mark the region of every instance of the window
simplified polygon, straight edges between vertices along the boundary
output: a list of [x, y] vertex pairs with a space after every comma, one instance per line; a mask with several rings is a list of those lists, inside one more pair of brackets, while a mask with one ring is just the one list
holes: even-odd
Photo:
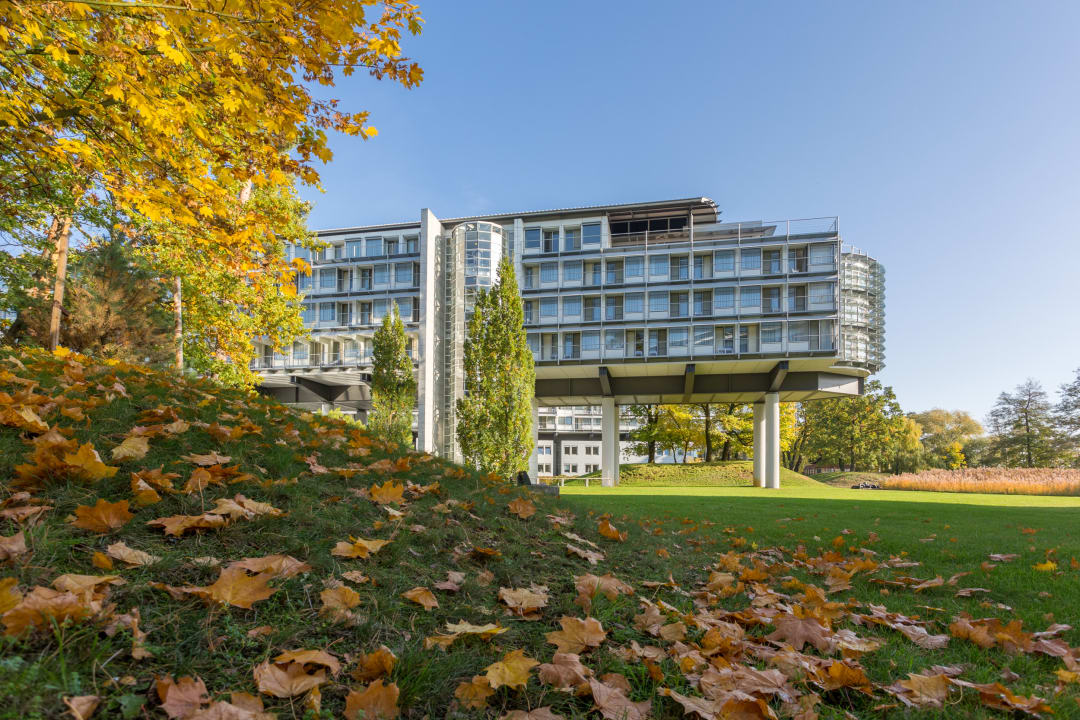
[[750, 307], [758, 307], [761, 303], [761, 296], [760, 287], [755, 286], [741, 288], [740, 293], [740, 305], [745, 308]]
[[398, 285], [413, 285], [413, 263], [400, 263], [395, 266], [395, 283]]
[[782, 265], [781, 262], [781, 250], [767, 250], [762, 252], [763, 260], [763, 272], [770, 274], [780, 274]]
[[332, 290], [337, 288], [337, 269], [325, 269], [320, 271], [320, 288], [324, 290]]
[[304, 303], [302, 306], [301, 316], [304, 323], [309, 324], [313, 323], [315, 320], [315, 313], [313, 305], [310, 303]]
[[[566, 333], [563, 337], [563, 357], [567, 359], [578, 359], [580, 356], [580, 333]], [[566, 418], [568, 421], [572, 418]]]
[[410, 254], [414, 254], [418, 252], [418, 236], [405, 236], [405, 252]]
[[671, 317], [686, 317], [689, 313], [688, 292], [673, 292], [669, 294], [670, 301], [669, 304], [669, 313]]
[[605, 330], [605, 351], [621, 352], [624, 346], [623, 335], [625, 334], [620, 330]]
[[297, 287], [298, 291], [304, 291], [309, 290], [312, 286], [312, 276], [301, 273], [297, 273]]
[[712, 277], [712, 257], [709, 255], [695, 255], [694, 259], [693, 278], [699, 280]]
[[379, 323], [387, 313], [388, 307], [388, 302], [385, 298], [373, 301], [372, 319], [374, 323]]
[[300, 246], [293, 246], [293, 257], [301, 259], [310, 262], [311, 258], [311, 253], [310, 249]]
[[600, 223], [591, 223], [582, 225], [581, 230], [581, 241], [583, 245], [600, 245], [602, 236]]
[[[531, 324], [536, 322], [536, 302], [533, 300], [527, 299], [523, 301], [524, 324]], [[530, 341], [532, 343], [533, 336], [529, 335]]]
[[308, 357], [308, 346], [299, 342], [294, 342], [292, 349], [292, 358], [298, 360], [306, 360]]
[[648, 352], [649, 356], [663, 356], [667, 354], [667, 330], [663, 329], [648, 330]]
[[809, 336], [808, 323], [805, 321], [789, 322], [789, 342], [808, 342]]
[[540, 315], [542, 318], [547, 317], [557, 317], [558, 313], [558, 298], [542, 298], [540, 301]]
[[734, 308], [734, 288], [730, 287], [724, 287], [722, 288], [716, 288], [714, 292], [714, 307], [717, 312]]
[[584, 352], [598, 352], [600, 348], [600, 333], [597, 331], [582, 332], [581, 343], [581, 347]]
[[389, 266], [385, 264], [375, 265], [373, 276], [375, 285], [385, 285], [389, 283]]
[[541, 283], [558, 283], [558, 263], [552, 262], [541, 264]]
[[370, 257], [382, 255], [382, 238], [377, 237], [375, 238], [367, 238], [365, 241], [365, 256]]
[[319, 307], [319, 322], [335, 322], [337, 317], [337, 308], [335, 303], [321, 303]]
[[563, 276], [564, 282], [569, 282], [580, 283], [582, 278], [582, 265], [581, 261], [571, 261], [563, 264]]
[[524, 288], [529, 289], [536, 287], [536, 266], [528, 265], [530, 266], [524, 266]]
[[563, 247], [564, 251], [573, 251], [580, 250], [581, 246], [581, 228], [564, 228], [564, 236]]
[[623, 280], [623, 265], [622, 261], [610, 260], [606, 262], [606, 284], [622, 284]]
[[360, 309], [359, 318], [359, 323], [363, 325], [370, 325], [372, 321], [372, 302], [361, 302], [359, 305]]
[[631, 293], [626, 295], [625, 294], [624, 302], [625, 312], [629, 314], [644, 314], [644, 293]]
[[834, 289], [832, 283], [816, 283], [811, 286], [811, 293], [810, 302], [819, 305], [831, 305], [834, 300]]
[[584, 301], [584, 307], [583, 320], [587, 322], [601, 321], [601, 300], [599, 296], [586, 297]]
[[688, 279], [688, 258], [685, 256], [674, 256], [670, 258], [670, 275], [672, 280], [684, 280]]
[[789, 311], [794, 312], [799, 312], [807, 310], [807, 290], [806, 286], [789, 286], [788, 291]]
[[710, 290], [694, 291], [694, 316], [710, 315], [712, 312], [712, 293]]
[[559, 230], [543, 230], [543, 252], [547, 253], [554, 252], [558, 250]]
[[834, 260], [834, 245], [830, 243], [828, 244], [815, 244], [810, 247], [810, 264], [815, 265], [826, 265], [833, 264]]
[[586, 263], [584, 267], [585, 273], [585, 277], [584, 282], [589, 285], [597, 286], [601, 285], [602, 271], [601, 263], [597, 261], [595, 262]]
[[650, 277], [663, 277], [668, 275], [668, 260], [667, 256], [649, 256], [649, 273]]
[[372, 286], [372, 268], [360, 268], [356, 279], [357, 289], [366, 290], [370, 290]]
[[763, 312], [775, 313], [776, 312], [781, 312], [781, 288], [777, 287], [765, 287], [763, 293]]
[[735, 265], [735, 252], [732, 250], [717, 250], [714, 254], [713, 260], [715, 272], [733, 272]]
[[750, 335], [750, 326], [740, 325], [739, 328], [739, 352], [742, 353], [750, 352], [751, 339]]
[[782, 340], [782, 324], [778, 322], [773, 323], [762, 323], [760, 331], [762, 343], [780, 343]]
[[624, 259], [624, 273], [626, 281], [629, 282], [636, 280], [640, 280], [644, 278], [644, 259], [641, 257], [630, 257]]
[[712, 327], [695, 327], [693, 331], [694, 333], [694, 343], [695, 347], [699, 352], [711, 350], [713, 344], [714, 332]]
[[618, 295], [610, 295], [606, 297], [605, 320], [610, 321], [622, 320], [624, 316], [624, 312], [623, 297]]
[[761, 266], [761, 251], [758, 249], [743, 249], [741, 252], [741, 267], [743, 271], [754, 270], [760, 270]]
[[358, 240], [354, 241], [347, 241], [346, 246], [346, 253], [348, 258], [357, 258], [362, 256], [362, 242]]
[[394, 255], [399, 254], [399, 239], [396, 237], [392, 238], [387, 238], [385, 241], [385, 253], [388, 255]]
[[667, 312], [668, 308], [668, 293], [664, 291], [659, 292], [652, 292], [648, 293], [649, 297], [649, 314], [657, 313], [658, 314]]
[[578, 455], [578, 446], [567, 446], [565, 449], [565, 453], [568, 455]]
[[807, 249], [804, 247], [789, 248], [788, 252], [789, 266], [789, 272], [794, 273], [801, 273], [807, 271]]
[[525, 250], [528, 251], [532, 250], [537, 252], [540, 248], [541, 242], [541, 230], [538, 228], [525, 228]]
[[673, 328], [668, 331], [668, 344], [670, 349], [685, 351], [688, 344], [688, 330], [685, 328]]
[[581, 296], [572, 296], [563, 299], [563, 316], [568, 317], [578, 317], [581, 313]]
[[415, 302], [416, 298], [409, 297], [407, 298], [397, 298], [396, 301], [399, 314], [402, 320], [407, 322], [415, 320], [414, 311], [416, 306]]

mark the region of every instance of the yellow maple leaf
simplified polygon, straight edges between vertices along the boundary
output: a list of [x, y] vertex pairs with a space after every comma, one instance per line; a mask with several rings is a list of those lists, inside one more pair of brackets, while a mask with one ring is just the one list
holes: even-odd
[[456, 689], [454, 695], [463, 706], [470, 709], [482, 710], [488, 706], [488, 700], [495, 692], [484, 675], [476, 675], [469, 681], [462, 681]]
[[94, 506], [78, 506], [75, 511], [76, 519], [70, 523], [75, 527], [98, 533], [107, 533], [122, 527], [135, 516], [129, 512], [129, 502], [125, 500], [111, 503], [99, 498]]
[[127, 438], [119, 445], [112, 449], [112, 459], [119, 462], [142, 459], [149, 452], [149, 439], [144, 436], [134, 436]]
[[208, 598], [220, 604], [225, 604], [250, 609], [253, 603], [267, 598], [274, 594], [277, 590], [268, 586], [269, 576], [262, 574], [251, 576], [244, 569], [236, 567], [227, 567], [221, 571], [218, 579], [211, 585], [205, 588]]
[[354, 538], [350, 538], [350, 542], [341, 541], [337, 543], [330, 553], [335, 556], [350, 558], [360, 558], [364, 559], [377, 552], [384, 546], [390, 542], [386, 540], [369, 540]]
[[559, 653], [566, 653], [579, 654], [591, 648], [599, 647], [607, 635], [599, 620], [590, 617], [583, 620], [569, 616], [564, 616], [560, 619], [561, 631], [553, 631], [546, 634], [548, 642], [557, 646]]
[[486, 667], [485, 676], [493, 689], [505, 686], [513, 688], [524, 688], [528, 681], [531, 668], [539, 664], [537, 660], [527, 657], [521, 649], [506, 654], [501, 660]]
[[428, 611], [433, 609], [439, 607], [437, 599], [429, 589], [425, 587], [415, 587], [401, 594], [401, 596], [406, 599], [416, 603], [422, 606]]
[[361, 717], [365, 720], [391, 720], [399, 716], [400, 710], [398, 706], [399, 688], [394, 682], [384, 686], [383, 681], [379, 679], [368, 685], [362, 692], [352, 691], [346, 696], [346, 707], [344, 713], [347, 720], [356, 720]]
[[63, 458], [64, 462], [77, 478], [92, 481], [96, 481], [114, 476], [119, 468], [105, 465], [91, 443], [81, 444], [75, 453], [66, 453]]
[[619, 542], [624, 542], [629, 534], [625, 531], [620, 532], [608, 519], [604, 518], [598, 522], [598, 531], [600, 535], [609, 539], [615, 540]]
[[526, 498], [517, 498], [508, 504], [509, 511], [524, 520], [532, 516], [536, 513], [536, 507], [531, 501]]
[[366, 683], [384, 676], [389, 676], [397, 662], [396, 656], [385, 646], [380, 646], [376, 651], [361, 655], [358, 661], [358, 666], [352, 673], [352, 677], [358, 681]]
[[391, 480], [387, 480], [381, 485], [372, 485], [368, 492], [370, 497], [375, 503], [382, 504], [401, 503], [403, 499], [404, 485], [399, 483], [395, 483]]

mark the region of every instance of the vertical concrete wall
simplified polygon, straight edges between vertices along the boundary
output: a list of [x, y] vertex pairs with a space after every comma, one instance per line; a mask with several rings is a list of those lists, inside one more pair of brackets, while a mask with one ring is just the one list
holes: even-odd
[[426, 208], [421, 211], [420, 253], [420, 294], [418, 351], [420, 358], [418, 382], [418, 449], [433, 453], [437, 451], [435, 429], [435, 404], [440, 396], [435, 387], [435, 366], [438, 361], [438, 354], [435, 350], [436, 310], [436, 266], [442, 259], [440, 254], [442, 225], [432, 212]]

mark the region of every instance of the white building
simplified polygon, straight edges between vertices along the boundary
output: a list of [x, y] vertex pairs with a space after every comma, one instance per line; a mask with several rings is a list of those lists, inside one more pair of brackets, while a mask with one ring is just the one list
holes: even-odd
[[531, 474], [580, 474], [600, 469], [605, 483], [617, 483], [619, 443], [616, 420], [620, 403], [755, 402], [755, 472], [764, 484], [779, 484], [779, 402], [861, 393], [863, 379], [884, 363], [884, 273], [880, 264], [858, 250], [841, 245], [836, 218], [766, 222], [719, 222], [715, 202], [702, 198], [536, 211], [440, 220], [426, 208], [414, 222], [321, 231], [319, 237], [330, 245], [310, 260], [314, 273], [300, 280], [311, 336], [282, 355], [266, 347], [258, 364], [265, 392], [285, 401], [314, 409], [339, 408], [364, 415], [368, 406], [372, 335], [391, 303], [397, 303], [411, 338], [419, 379], [417, 442], [419, 448], [456, 458], [454, 402], [463, 392], [461, 365], [466, 313], [477, 288], [488, 287], [504, 253], [515, 262], [524, 302], [526, 329], [536, 362], [538, 448]]

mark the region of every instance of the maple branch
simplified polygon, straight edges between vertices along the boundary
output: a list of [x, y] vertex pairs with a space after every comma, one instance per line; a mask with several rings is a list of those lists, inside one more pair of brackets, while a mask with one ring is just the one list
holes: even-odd
[[66, 4], [81, 4], [101, 8], [118, 8], [126, 10], [164, 10], [176, 12], [208, 15], [225, 19], [234, 20], [251, 24], [271, 24], [270, 21], [262, 20], [211, 10], [159, 3], [135, 2], [109, 2], [101, 0], [58, 0]]

